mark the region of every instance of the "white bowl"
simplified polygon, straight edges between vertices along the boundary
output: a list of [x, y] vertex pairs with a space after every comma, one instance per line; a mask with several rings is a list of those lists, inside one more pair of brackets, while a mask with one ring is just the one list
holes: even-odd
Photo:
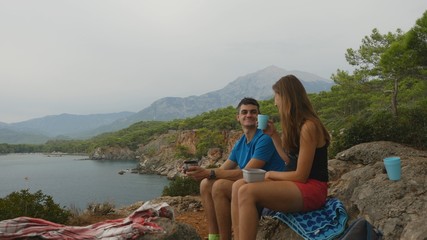
[[245, 181], [249, 183], [254, 182], [259, 182], [264, 181], [264, 179], [266, 171], [262, 169], [259, 169], [249, 168], [247, 169], [242, 169], [243, 173], [243, 177]]

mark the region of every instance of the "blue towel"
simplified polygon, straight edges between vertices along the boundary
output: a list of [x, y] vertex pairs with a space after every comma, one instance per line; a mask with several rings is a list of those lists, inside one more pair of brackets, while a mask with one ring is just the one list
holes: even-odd
[[316, 240], [326, 240], [333, 239], [341, 234], [345, 229], [346, 223], [348, 219], [348, 216], [344, 206], [341, 201], [335, 198], [328, 198], [325, 204], [325, 206], [317, 210], [306, 212], [291, 213], [275, 212], [272, 217], [280, 220], [288, 225], [292, 229], [305, 239]]

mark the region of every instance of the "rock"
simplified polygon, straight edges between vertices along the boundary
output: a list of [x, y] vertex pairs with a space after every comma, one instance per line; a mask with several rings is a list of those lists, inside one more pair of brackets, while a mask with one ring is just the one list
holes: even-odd
[[[136, 156], [140, 156], [140, 165], [138, 169], [140, 173], [153, 173], [168, 177], [170, 179], [183, 175], [178, 170], [182, 165], [185, 160], [191, 160], [182, 157], [178, 149], [187, 149], [190, 156], [194, 156], [196, 153], [197, 137], [197, 130], [184, 130], [182, 131], [170, 131], [157, 137], [146, 145], [140, 145], [135, 154]], [[209, 149], [206, 155], [199, 160], [199, 165], [205, 167], [209, 165], [220, 165], [227, 159], [232, 147], [237, 139], [242, 135], [242, 131], [224, 131], [222, 134], [226, 144], [225, 149], [213, 148]]]
[[97, 147], [92, 154], [90, 154], [89, 158], [95, 160], [124, 160], [135, 159], [135, 153], [128, 148], [113, 147], [109, 147], [105, 148]]
[[267, 240], [271, 239], [280, 240], [289, 240], [287, 239], [297, 240], [304, 239], [294, 231], [285, 224], [277, 220], [270, 217], [263, 217], [260, 221], [258, 229], [258, 231], [256, 239], [259, 240]]
[[155, 199], [150, 202], [155, 203], [165, 202], [169, 205], [173, 207], [176, 213], [192, 211], [198, 211], [202, 209], [202, 205], [199, 196], [180, 196], [172, 197], [168, 196], [164, 196]]
[[424, 219], [420, 217], [415, 217], [414, 215], [415, 218], [411, 220], [411, 224], [407, 224], [403, 231], [401, 236], [400, 239], [411, 240], [426, 239], [427, 234], [427, 230], [426, 226], [425, 219]]
[[210, 159], [211, 164], [213, 164], [219, 160], [223, 157], [222, 150], [219, 148], [212, 148], [210, 149], [209, 149], [207, 154], [207, 158]]
[[417, 157], [415, 156], [423, 157], [427, 157], [427, 153], [413, 148], [404, 146], [404, 145], [392, 142], [384, 141], [376, 141], [378, 142], [363, 143], [352, 147], [346, 150], [341, 152], [336, 155], [336, 159], [344, 161], [350, 161], [356, 164], [360, 163], [365, 164], [372, 164], [376, 162], [381, 161], [386, 157], [390, 156], [394, 156]]
[[191, 226], [186, 224], [174, 221], [167, 218], [159, 218], [153, 221], [164, 229], [164, 233], [153, 233], [147, 234], [137, 239], [140, 240], [178, 240], [176, 239], [200, 240], [202, 239], [198, 234], [196, 230]]

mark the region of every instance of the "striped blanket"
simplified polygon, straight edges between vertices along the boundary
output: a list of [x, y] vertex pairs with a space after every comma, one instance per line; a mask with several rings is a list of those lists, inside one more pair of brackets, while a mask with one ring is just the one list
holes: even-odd
[[66, 226], [38, 218], [22, 217], [6, 220], [0, 222], [0, 239], [5, 240], [20, 238], [35, 237], [39, 237], [43, 239], [61, 240], [74, 239], [104, 239], [106, 240], [135, 239], [147, 233], [163, 232], [161, 227], [150, 221], [158, 217], [165, 217], [173, 219], [173, 209], [167, 203], [153, 204], [147, 202], [126, 218], [105, 221], [86, 226]]

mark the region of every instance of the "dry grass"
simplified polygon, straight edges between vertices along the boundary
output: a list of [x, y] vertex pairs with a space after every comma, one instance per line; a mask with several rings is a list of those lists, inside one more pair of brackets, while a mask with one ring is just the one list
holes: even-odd
[[102, 203], [90, 203], [87, 209], [82, 212], [78, 209], [74, 207], [71, 207], [72, 216], [69, 220], [67, 224], [73, 226], [84, 226], [107, 220], [117, 219], [126, 217], [125, 215], [115, 212], [115, 204], [108, 202]]

